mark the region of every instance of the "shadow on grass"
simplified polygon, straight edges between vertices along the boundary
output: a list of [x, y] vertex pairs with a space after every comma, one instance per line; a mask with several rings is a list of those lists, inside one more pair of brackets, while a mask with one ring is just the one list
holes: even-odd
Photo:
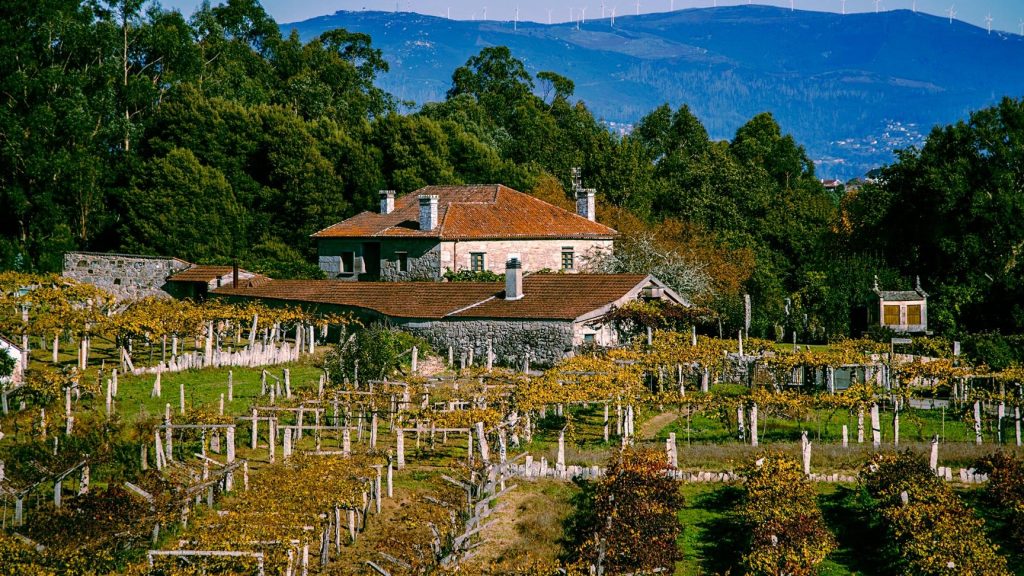
[[1008, 568], [1012, 574], [1024, 574], [1024, 549], [1016, 538], [1012, 515], [992, 499], [984, 489], [957, 490], [957, 496], [979, 516], [985, 521], [985, 533], [992, 542], [999, 546], [999, 553], [1007, 558]]
[[701, 568], [707, 574], [742, 574], [741, 560], [747, 545], [747, 536], [740, 521], [733, 512], [738, 507], [743, 496], [743, 489], [735, 486], [724, 486], [719, 489], [695, 495], [691, 504], [694, 507], [706, 510], [713, 514], [709, 519], [698, 521], [695, 525], [702, 533], [702, 542], [699, 546]]
[[858, 488], [840, 486], [833, 492], [819, 495], [818, 500], [826, 524], [838, 541], [838, 549], [828, 558], [834, 563], [847, 569], [849, 574], [857, 574], [869, 576], [890, 574], [892, 557], [888, 556], [884, 529], [875, 522], [867, 506], [866, 497]]

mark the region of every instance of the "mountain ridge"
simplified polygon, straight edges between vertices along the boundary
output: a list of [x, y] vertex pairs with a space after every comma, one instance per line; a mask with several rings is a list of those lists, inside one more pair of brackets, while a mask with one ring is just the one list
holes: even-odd
[[614, 28], [609, 18], [551, 25], [529, 22], [474, 21], [453, 20], [408, 12], [340, 12], [280, 26], [287, 34], [294, 28], [305, 41], [335, 27], [369, 34], [392, 68], [377, 83], [400, 99], [422, 103], [444, 98], [453, 70], [486, 46], [507, 45], [532, 74], [548, 69], [575, 80], [576, 93], [599, 118], [627, 126], [663, 103], [690, 106], [714, 138], [731, 138], [737, 128], [758, 112], [771, 111], [784, 129], [806, 146], [823, 177], [851, 178], [892, 159], [892, 149], [919, 144], [931, 126], [966, 118], [969, 112], [995, 103], [1001, 96], [1024, 96], [1024, 78], [1014, 66], [1024, 61], [1024, 37], [1003, 32], [989, 33], [970, 24], [906, 10], [845, 15], [752, 5], [691, 9], [616, 18]]

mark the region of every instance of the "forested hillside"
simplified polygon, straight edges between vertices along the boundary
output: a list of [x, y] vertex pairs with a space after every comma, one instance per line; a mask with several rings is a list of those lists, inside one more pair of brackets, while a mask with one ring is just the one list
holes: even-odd
[[1011, 99], [963, 124], [934, 132], [924, 150], [905, 153], [880, 183], [849, 194], [825, 192], [803, 147], [768, 113], [750, 117], [729, 140], [715, 141], [688, 107], [652, 109], [629, 137], [614, 136], [597, 121], [585, 102], [575, 99], [573, 79], [545, 70], [532, 75], [508, 48], [489, 47], [455, 70], [445, 100], [408, 114], [398, 113], [395, 99], [374, 83], [388, 65], [368, 36], [334, 29], [304, 43], [296, 33], [286, 38], [255, 0], [237, 0], [202, 9], [190, 18], [130, 0], [91, 3], [57, 0], [4, 4], [0, 15], [0, 269], [58, 271], [64, 250], [114, 250], [171, 255], [202, 262], [231, 262], [279, 277], [316, 275], [310, 233], [375, 205], [377, 190], [390, 187], [406, 194], [426, 184], [500, 182], [557, 203], [565, 202], [571, 167], [582, 166], [585, 185], [599, 190], [599, 218], [624, 233], [622, 245], [638, 254], [656, 254], [666, 270], [684, 268], [707, 281], [691, 285], [689, 297], [721, 314], [721, 331], [731, 333], [741, 325], [742, 293], [753, 295], [755, 334], [776, 338], [795, 330], [804, 338], [822, 340], [848, 331], [851, 306], [861, 302], [877, 273], [886, 287], [909, 287], [917, 273], [932, 294], [934, 327], [947, 331], [982, 328], [1017, 330], [1022, 322], [1019, 251], [1024, 242], [1020, 216], [1024, 210], [1024, 104]]
[[[615, 123], [634, 123], [659, 104], [689, 105], [714, 139], [730, 138], [747, 119], [767, 109], [807, 148], [822, 177], [849, 179], [893, 160], [892, 150], [920, 143], [932, 126], [965, 118], [971, 110], [996, 104], [1002, 95], [1024, 96], [1024, 78], [1016, 68], [1024, 58], [1024, 36], [987, 31], [968, 23], [884, 5], [882, 11], [847, 15], [759, 5], [711, 7], [708, 1], [702, 7], [633, 16], [619, 6], [618, 18], [598, 18], [589, 12], [583, 22], [543, 23], [482, 20], [454, 20], [407, 12], [379, 12], [351, 9], [281, 26], [286, 34], [295, 28], [306, 41], [337, 27], [371, 35], [392, 68], [379, 78], [379, 84], [400, 99], [424, 103], [444, 98], [452, 70], [485, 46], [508, 46], [533, 74], [547, 69], [573, 78], [594, 116]], [[494, 6], [491, 14], [511, 14]]]

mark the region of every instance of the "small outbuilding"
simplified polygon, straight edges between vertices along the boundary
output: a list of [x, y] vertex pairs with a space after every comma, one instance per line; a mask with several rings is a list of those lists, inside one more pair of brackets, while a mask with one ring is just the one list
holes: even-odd
[[868, 319], [869, 325], [878, 325], [892, 330], [897, 333], [908, 334], [923, 334], [928, 332], [928, 314], [927, 305], [928, 295], [921, 287], [920, 277], [917, 277], [914, 290], [902, 291], [880, 290], [877, 275], [874, 281], [873, 291], [877, 300], [874, 306], [868, 306]]

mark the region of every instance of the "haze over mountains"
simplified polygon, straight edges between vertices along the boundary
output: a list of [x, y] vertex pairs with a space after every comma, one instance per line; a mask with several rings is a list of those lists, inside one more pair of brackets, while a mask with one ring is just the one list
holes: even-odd
[[589, 21], [575, 25], [452, 20], [406, 12], [342, 12], [282, 26], [286, 34], [294, 27], [305, 41], [336, 27], [369, 34], [392, 67], [378, 84], [399, 98], [420, 104], [444, 98], [453, 70], [486, 46], [507, 45], [532, 73], [550, 69], [576, 81], [576, 93], [597, 115], [617, 128], [631, 124], [660, 104], [689, 105], [715, 138], [731, 138], [737, 128], [758, 112], [771, 111], [784, 129], [806, 146], [822, 177], [850, 178], [891, 160], [893, 150], [918, 143], [933, 125], [953, 122], [1006, 96], [1024, 97], [1024, 36], [984, 30], [969, 24], [905, 10], [851, 15], [790, 10], [764, 6], [735, 6], [623, 17]]

